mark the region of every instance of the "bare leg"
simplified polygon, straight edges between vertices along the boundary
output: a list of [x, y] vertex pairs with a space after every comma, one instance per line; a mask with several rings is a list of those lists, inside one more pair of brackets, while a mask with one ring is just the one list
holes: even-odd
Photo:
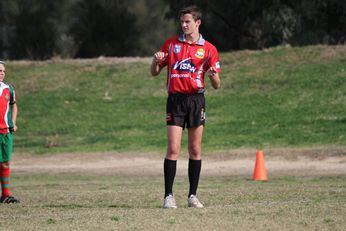
[[167, 138], [168, 142], [167, 149], [166, 159], [173, 160], [177, 160], [180, 150], [181, 145], [182, 131], [182, 127], [176, 126], [167, 126]]
[[203, 130], [204, 126], [201, 125], [201, 126], [194, 128], [189, 128], [188, 131], [188, 144], [189, 158], [193, 160], [201, 160], [201, 146]]

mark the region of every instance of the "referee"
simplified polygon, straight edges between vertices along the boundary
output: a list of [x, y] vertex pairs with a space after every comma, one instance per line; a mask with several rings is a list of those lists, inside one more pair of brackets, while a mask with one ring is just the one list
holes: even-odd
[[190, 184], [188, 198], [188, 207], [200, 208], [204, 207], [197, 197], [197, 191], [201, 167], [201, 146], [203, 130], [205, 122], [205, 114], [206, 110], [204, 93], [205, 89], [205, 84], [204, 80], [205, 74], [210, 80], [211, 84], [214, 89], [220, 88], [220, 81], [219, 77], [220, 67], [219, 59], [217, 50], [212, 44], [205, 40], [199, 32], [202, 16], [201, 10], [195, 6], [190, 6], [180, 10], [179, 14], [180, 22], [183, 34], [179, 36], [175, 36], [166, 40], [159, 51], [154, 54], [151, 66], [151, 73], [154, 77], [159, 74], [163, 68], [167, 66], [167, 76], [166, 85], [168, 92], [166, 111], [167, 136], [168, 144], [166, 156], [164, 160], [164, 171], [165, 191], [163, 208], [177, 208], [176, 202], [173, 193], [173, 185], [176, 172], [177, 161], [181, 145], [182, 132], [186, 127], [188, 131], [188, 148], [189, 156], [188, 175]]

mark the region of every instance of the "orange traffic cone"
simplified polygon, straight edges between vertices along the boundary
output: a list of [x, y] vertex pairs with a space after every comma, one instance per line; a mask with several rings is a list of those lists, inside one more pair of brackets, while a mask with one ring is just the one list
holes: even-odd
[[259, 150], [257, 150], [256, 153], [256, 160], [254, 172], [253, 176], [253, 180], [268, 180], [266, 171], [264, 163], [264, 158], [263, 151]]

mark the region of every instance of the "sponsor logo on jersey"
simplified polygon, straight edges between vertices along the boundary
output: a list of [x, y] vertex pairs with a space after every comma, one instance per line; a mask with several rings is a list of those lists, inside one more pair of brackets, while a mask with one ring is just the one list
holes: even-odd
[[174, 70], [178, 70], [178, 71], [194, 73], [196, 70], [197, 69], [195, 65], [191, 62], [190, 58], [189, 58], [182, 60], [178, 61], [172, 65]]
[[175, 74], [171, 74], [170, 77], [171, 78], [190, 78], [191, 76], [191, 74], [189, 73], [182, 74], [176, 73]]
[[177, 44], [175, 44], [174, 47], [174, 53], [179, 53], [181, 50], [181, 45]]
[[216, 62], [215, 66], [217, 70], [218, 69], [220, 68], [220, 62], [218, 62], [220, 61]]
[[195, 55], [196, 57], [201, 59], [205, 57], [204, 56], [205, 52], [203, 48], [199, 48], [196, 53]]
[[10, 100], [10, 98], [9, 94], [5, 94], [5, 100], [8, 101]]

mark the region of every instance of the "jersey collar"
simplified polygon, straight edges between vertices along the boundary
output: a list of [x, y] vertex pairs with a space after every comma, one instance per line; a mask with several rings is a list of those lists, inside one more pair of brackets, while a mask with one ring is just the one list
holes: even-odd
[[[196, 40], [196, 45], [200, 45], [203, 46], [205, 42], [205, 41], [201, 34], [200, 35], [197, 41]], [[182, 42], [187, 42], [185, 35], [186, 34], [183, 34], [179, 36], [178, 40]]]

